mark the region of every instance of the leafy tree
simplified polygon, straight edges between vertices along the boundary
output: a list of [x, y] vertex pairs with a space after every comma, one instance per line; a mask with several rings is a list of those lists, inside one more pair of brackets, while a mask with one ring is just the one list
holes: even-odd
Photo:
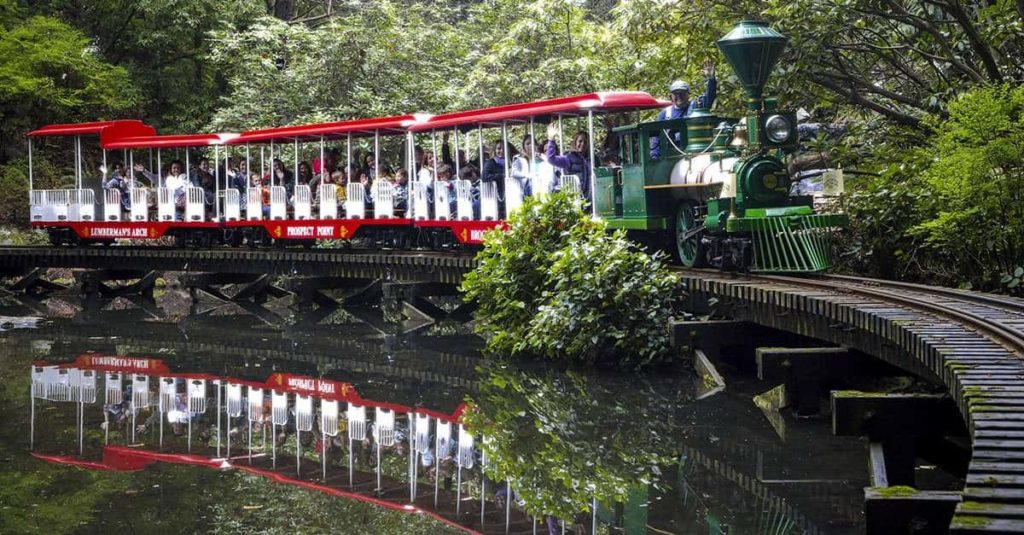
[[851, 198], [850, 208], [856, 242], [852, 251], [857, 253], [855, 270], [894, 278], [908, 278], [987, 289], [1004, 289], [1020, 294], [1018, 267], [1024, 266], [1024, 211], [1024, 201], [1021, 197], [1024, 177], [1024, 89], [1000, 86], [981, 88], [965, 93], [950, 103], [945, 116], [935, 113], [924, 118], [925, 125], [937, 133], [924, 147], [910, 152], [891, 166], [865, 190]]
[[209, 57], [226, 76], [230, 92], [213, 118], [214, 128], [235, 129], [406, 113], [424, 110], [442, 110], [451, 107], [455, 84], [464, 70], [458, 59], [465, 53], [461, 48], [463, 39], [450, 25], [447, 18], [455, 13], [443, 4], [436, 6], [421, 4], [405, 6], [396, 2], [386, 1], [355, 10], [346, 11], [314, 27], [286, 22], [268, 17], [258, 19], [245, 29], [236, 25], [211, 33], [213, 48]]
[[485, 237], [485, 249], [478, 255], [479, 267], [464, 278], [463, 287], [467, 299], [478, 302], [478, 329], [489, 336], [487, 348], [494, 353], [509, 355], [530, 355], [555, 360], [640, 366], [666, 359], [670, 348], [668, 326], [675, 298], [676, 278], [664, 268], [661, 254], [652, 256], [634, 248], [621, 232], [609, 234], [602, 222], [589, 219], [574, 196], [559, 194], [544, 202], [531, 198], [509, 220], [509, 229], [492, 231]]
[[109, 64], [102, 60], [90, 40], [85, 34], [54, 18], [42, 16], [22, 17], [24, 13], [8, 0], [0, 4], [0, 23], [5, 31], [0, 38], [0, 83], [0, 135], [6, 142], [0, 156], [0, 162], [24, 152], [23, 133], [46, 122], [78, 120], [92, 120], [121, 112], [136, 103], [138, 95], [132, 87], [126, 70]]
[[485, 437], [480, 445], [487, 459], [484, 472], [495, 481], [509, 481], [525, 502], [525, 511], [536, 516], [553, 515], [566, 520], [589, 509], [592, 498], [605, 506], [623, 502], [632, 488], [658, 486], [662, 469], [673, 464], [678, 446], [670, 436], [676, 400], [634, 384], [625, 389], [612, 388], [607, 381], [580, 374], [519, 370], [496, 362], [486, 368], [477, 393], [470, 401], [470, 409], [464, 414], [464, 421], [470, 430]]

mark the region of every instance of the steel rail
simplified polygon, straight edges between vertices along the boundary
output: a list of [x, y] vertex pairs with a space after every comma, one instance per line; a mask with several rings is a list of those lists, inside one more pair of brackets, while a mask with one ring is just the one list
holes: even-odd
[[991, 338], [1000, 342], [1017, 355], [1024, 359], [1024, 332], [1008, 327], [997, 321], [923, 299], [879, 289], [866, 288], [863, 284], [838, 281], [834, 279], [813, 279], [773, 275], [750, 275], [751, 280], [762, 280], [800, 286], [809, 286], [839, 292], [863, 295], [917, 309], [958, 321]]
[[938, 286], [930, 286], [922, 284], [843, 275], [818, 275], [817, 278], [828, 280], [836, 280], [869, 286], [875, 286], [897, 288], [918, 292], [944, 296], [960, 300], [1002, 309], [1024, 316], [1024, 300], [1009, 297]]

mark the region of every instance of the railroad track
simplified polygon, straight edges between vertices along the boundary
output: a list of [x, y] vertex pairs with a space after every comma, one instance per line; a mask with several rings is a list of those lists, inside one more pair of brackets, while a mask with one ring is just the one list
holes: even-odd
[[955, 320], [989, 338], [999, 342], [1010, 351], [1024, 359], [1024, 300], [1004, 296], [910, 283], [834, 275], [819, 275], [812, 277], [800, 277], [765, 275], [757, 275], [753, 278], [792, 284], [809, 286], [873, 298], [881, 299]]
[[[992, 533], [1024, 533], [1024, 299], [898, 282], [829, 275], [802, 276], [732, 275], [703, 270], [678, 270], [694, 292], [725, 298], [740, 306], [737, 314], [771, 325], [772, 320], [756, 314], [797, 312], [824, 317], [897, 345], [945, 382], [970, 427], [972, 454], [960, 504], [949, 530], [956, 535]], [[841, 334], [830, 339], [842, 340]]]

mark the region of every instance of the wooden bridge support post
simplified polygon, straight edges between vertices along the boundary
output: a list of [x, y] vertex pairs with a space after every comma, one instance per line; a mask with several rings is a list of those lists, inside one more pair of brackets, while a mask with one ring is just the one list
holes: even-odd
[[798, 416], [814, 416], [820, 414], [825, 397], [822, 389], [837, 378], [848, 377], [856, 373], [857, 362], [845, 348], [824, 347], [806, 348], [785, 348], [763, 347], [755, 350], [758, 379], [784, 382], [788, 401], [796, 410]]
[[947, 435], [963, 433], [962, 422], [955, 404], [949, 396], [936, 394], [887, 394], [852, 391], [834, 391], [832, 395], [833, 433], [843, 436], [867, 436], [870, 441], [870, 470], [872, 486], [865, 489], [865, 509], [868, 534], [897, 533], [946, 533], [955, 509], [961, 498], [959, 492], [917, 490], [915, 486], [916, 458], [922, 454], [924, 445], [945, 441]]

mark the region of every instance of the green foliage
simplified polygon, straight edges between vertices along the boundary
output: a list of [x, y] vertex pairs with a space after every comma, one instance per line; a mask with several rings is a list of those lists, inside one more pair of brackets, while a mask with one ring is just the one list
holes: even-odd
[[650, 256], [634, 248], [621, 232], [609, 234], [602, 223], [591, 219], [584, 213], [576, 197], [559, 194], [546, 201], [528, 198], [521, 209], [510, 218], [508, 231], [491, 231], [485, 238], [485, 248], [478, 256], [479, 267], [464, 278], [463, 287], [467, 299], [478, 302], [478, 329], [489, 336], [487, 349], [497, 354], [535, 356], [551, 360], [563, 360], [588, 363], [599, 362], [639, 366], [666, 359], [669, 352], [669, 322], [677, 286], [677, 278], [666, 270], [661, 255]]
[[[34, 16], [26, 19], [3, 17], [3, 33], [0, 37], [0, 81], [0, 135], [5, 140], [11, 140], [44, 123], [65, 120], [93, 120], [131, 106], [138, 98], [125, 69], [103, 62], [87, 35], [52, 17]], [[4, 143], [1, 161], [24, 150], [23, 140], [16, 143]]]
[[1024, 264], [1024, 200], [1021, 193], [1024, 186], [1024, 89], [1003, 87], [986, 87], [967, 92], [949, 104], [947, 120], [935, 114], [926, 119], [937, 133], [926, 146], [907, 153], [900, 164], [891, 166], [878, 180], [852, 197], [849, 205], [855, 242], [850, 250], [856, 258], [854, 269], [887, 277], [905, 277], [984, 289], [1001, 289], [1020, 293], [1017, 269]]
[[463, 420], [470, 430], [485, 437], [480, 445], [487, 459], [485, 470], [488, 476], [497, 481], [508, 480], [524, 501], [526, 512], [538, 516], [551, 515], [570, 520], [576, 513], [587, 511], [593, 498], [606, 507], [626, 501], [630, 489], [657, 487], [662, 470], [674, 463], [677, 446], [670, 433], [675, 404], [645, 388], [615, 388], [593, 377], [571, 373], [529, 372], [494, 364], [488, 368]]
[[465, 38], [450, 26], [448, 18], [454, 14], [445, 5], [403, 4], [385, 1], [338, 16], [315, 28], [267, 17], [257, 19], [246, 27], [231, 24], [211, 33], [213, 47], [209, 57], [226, 78], [230, 92], [213, 118], [215, 128], [237, 129], [326, 120], [441, 110], [451, 106], [458, 79], [462, 76]]

